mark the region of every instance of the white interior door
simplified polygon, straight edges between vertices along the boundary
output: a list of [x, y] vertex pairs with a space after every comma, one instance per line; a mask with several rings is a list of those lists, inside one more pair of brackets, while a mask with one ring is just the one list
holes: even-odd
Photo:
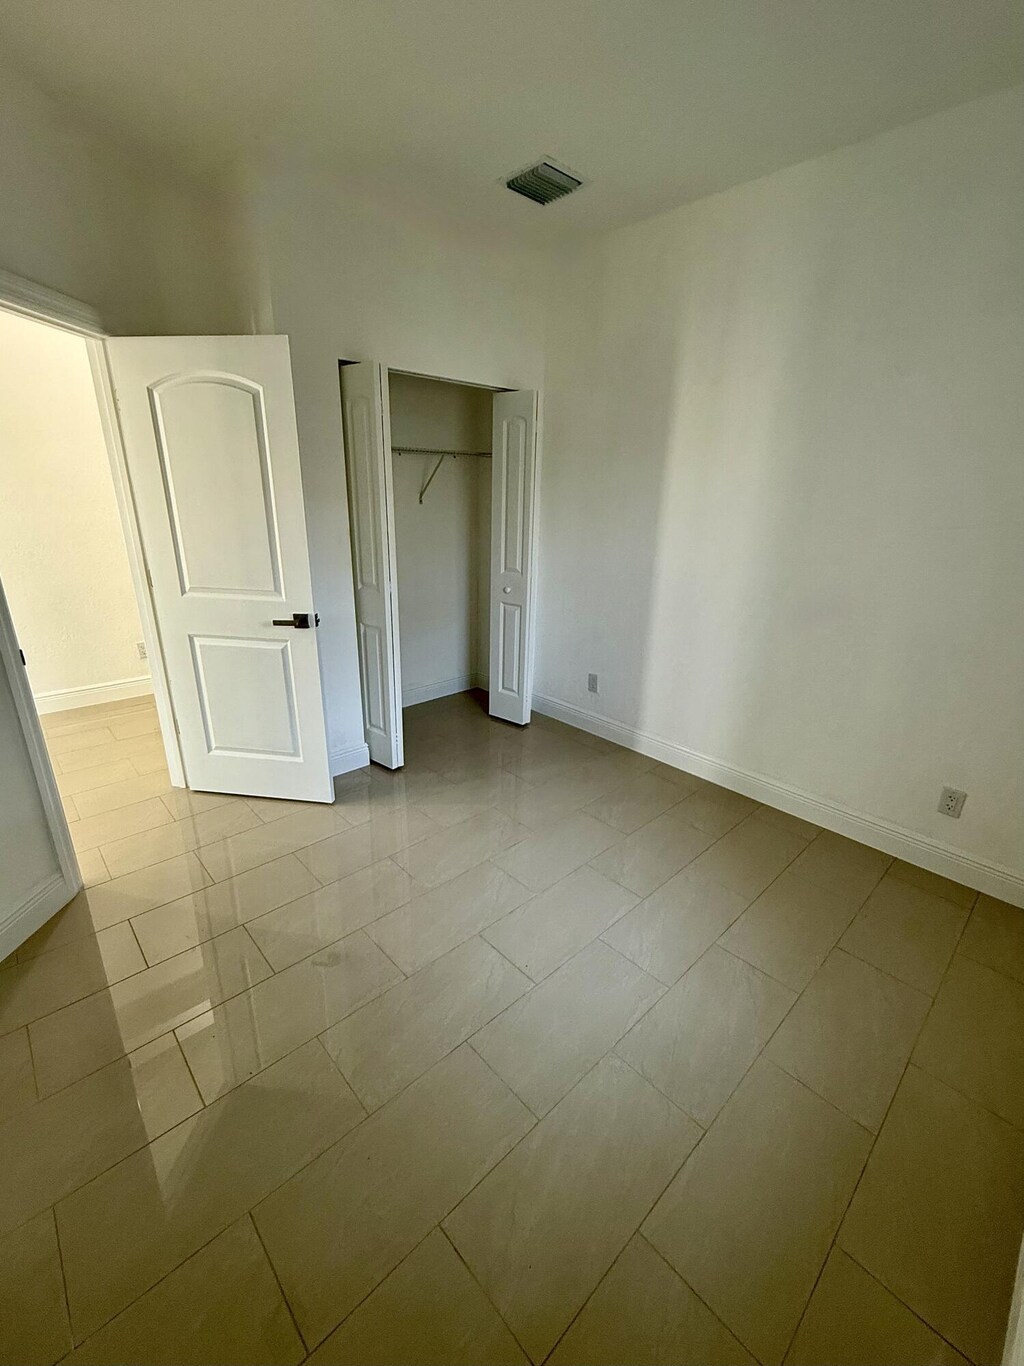
[[360, 362], [340, 368], [358, 642], [365, 734], [371, 760], [394, 770], [405, 763], [401, 705], [402, 688], [399, 638], [389, 403], [386, 370], [376, 362]]
[[531, 715], [533, 648], [537, 409], [537, 392], [524, 390], [494, 393], [493, 420], [489, 709], [491, 716], [526, 725]]
[[191, 788], [314, 801], [333, 801], [322, 698], [288, 342], [284, 336], [117, 338], [105, 343], [187, 783]]
[[65, 818], [3, 590], [0, 584], [0, 870], [0, 963], [22, 943], [71, 899], [83, 885]]

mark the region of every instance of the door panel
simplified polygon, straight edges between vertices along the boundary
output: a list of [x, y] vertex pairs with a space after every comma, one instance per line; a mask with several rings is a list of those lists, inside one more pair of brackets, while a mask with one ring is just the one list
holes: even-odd
[[389, 410], [386, 371], [376, 362], [361, 362], [341, 367], [341, 385], [357, 628], [365, 735], [372, 761], [394, 770], [405, 762], [401, 706], [401, 684]]
[[[220, 639], [192, 637], [193, 658], [207, 747], [213, 754], [276, 754], [298, 759], [300, 751], [296, 722], [295, 692], [290, 641], [257, 639]], [[217, 699], [232, 698], [232, 707], [217, 707]]]
[[[225, 375], [217, 379], [174, 377], [152, 387], [151, 396], [158, 451], [166, 492], [182, 593], [238, 593], [280, 597], [282, 585], [277, 521], [272, 496], [264, 393], [237, 377]], [[214, 464], [206, 458], [211, 442], [215, 444], [222, 458]]]
[[315, 629], [294, 629], [292, 614], [305, 613], [315, 622], [287, 337], [201, 337], [197, 338], [120, 338], [107, 341], [108, 358], [188, 785], [203, 790], [320, 801], [333, 801]]
[[495, 393], [493, 403], [493, 436], [490, 649], [490, 715], [525, 725], [531, 713], [534, 574], [533, 570], [536, 463], [537, 394], [532, 390]]

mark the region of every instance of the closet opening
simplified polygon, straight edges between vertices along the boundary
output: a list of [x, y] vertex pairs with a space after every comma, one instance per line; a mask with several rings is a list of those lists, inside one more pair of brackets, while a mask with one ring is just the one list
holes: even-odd
[[388, 369], [368, 361], [341, 366], [341, 377], [364, 724], [371, 759], [393, 769], [405, 763], [403, 710], [459, 694], [491, 715], [520, 725], [529, 722], [532, 666], [533, 569], [537, 396], [535, 391], [498, 389]]
[[392, 372], [389, 383], [398, 600], [401, 635], [402, 709], [475, 689], [488, 690], [492, 396], [490, 390]]

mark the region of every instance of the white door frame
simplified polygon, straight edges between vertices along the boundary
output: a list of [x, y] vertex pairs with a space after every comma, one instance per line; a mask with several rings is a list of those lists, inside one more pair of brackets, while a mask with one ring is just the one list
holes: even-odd
[[[106, 358], [103, 339], [111, 334], [104, 329], [99, 314], [90, 306], [61, 293], [0, 270], [0, 308], [84, 338], [96, 391], [99, 415], [107, 449], [115, 495], [152, 678], [154, 697], [172, 786], [183, 788], [186, 784], [155, 613]], [[73, 865], [74, 894], [82, 885], [36, 709], [12, 634], [8, 640], [0, 622], [0, 647], [9, 670], [14, 659], [18, 664], [15, 674], [22, 682], [17, 696], [28, 703], [18, 707], [29, 750], [34, 756], [41, 754], [44, 777], [40, 777], [39, 787], [58, 852], [66, 843]], [[48, 797], [48, 784], [57, 802], [52, 811]]]
[[83, 882], [31, 691], [4, 593], [0, 583], [0, 669], [6, 671], [60, 870], [22, 906], [15, 919], [4, 925], [0, 943], [0, 961], [7, 956], [32, 933], [53, 916], [81, 890]]
[[139, 525], [131, 489], [124, 448], [105, 348], [101, 338], [89, 338], [86, 343], [95, 386], [101, 423], [107, 446], [114, 488], [151, 674], [155, 704], [166, 755], [171, 786], [183, 788], [187, 786], [165, 664]]

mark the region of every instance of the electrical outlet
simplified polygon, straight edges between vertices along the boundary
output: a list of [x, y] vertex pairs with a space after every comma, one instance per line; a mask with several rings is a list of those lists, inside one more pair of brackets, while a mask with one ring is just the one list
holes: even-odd
[[599, 692], [598, 686], [598, 675], [595, 673], [589, 673], [587, 685], [589, 693], [596, 694]]
[[949, 787], [943, 787], [938, 810], [941, 814], [958, 819], [961, 815], [967, 796], [967, 792]]
[[147, 657], [147, 650], [145, 642], [139, 641], [137, 644], [137, 650], [139, 659], [144, 661]]

